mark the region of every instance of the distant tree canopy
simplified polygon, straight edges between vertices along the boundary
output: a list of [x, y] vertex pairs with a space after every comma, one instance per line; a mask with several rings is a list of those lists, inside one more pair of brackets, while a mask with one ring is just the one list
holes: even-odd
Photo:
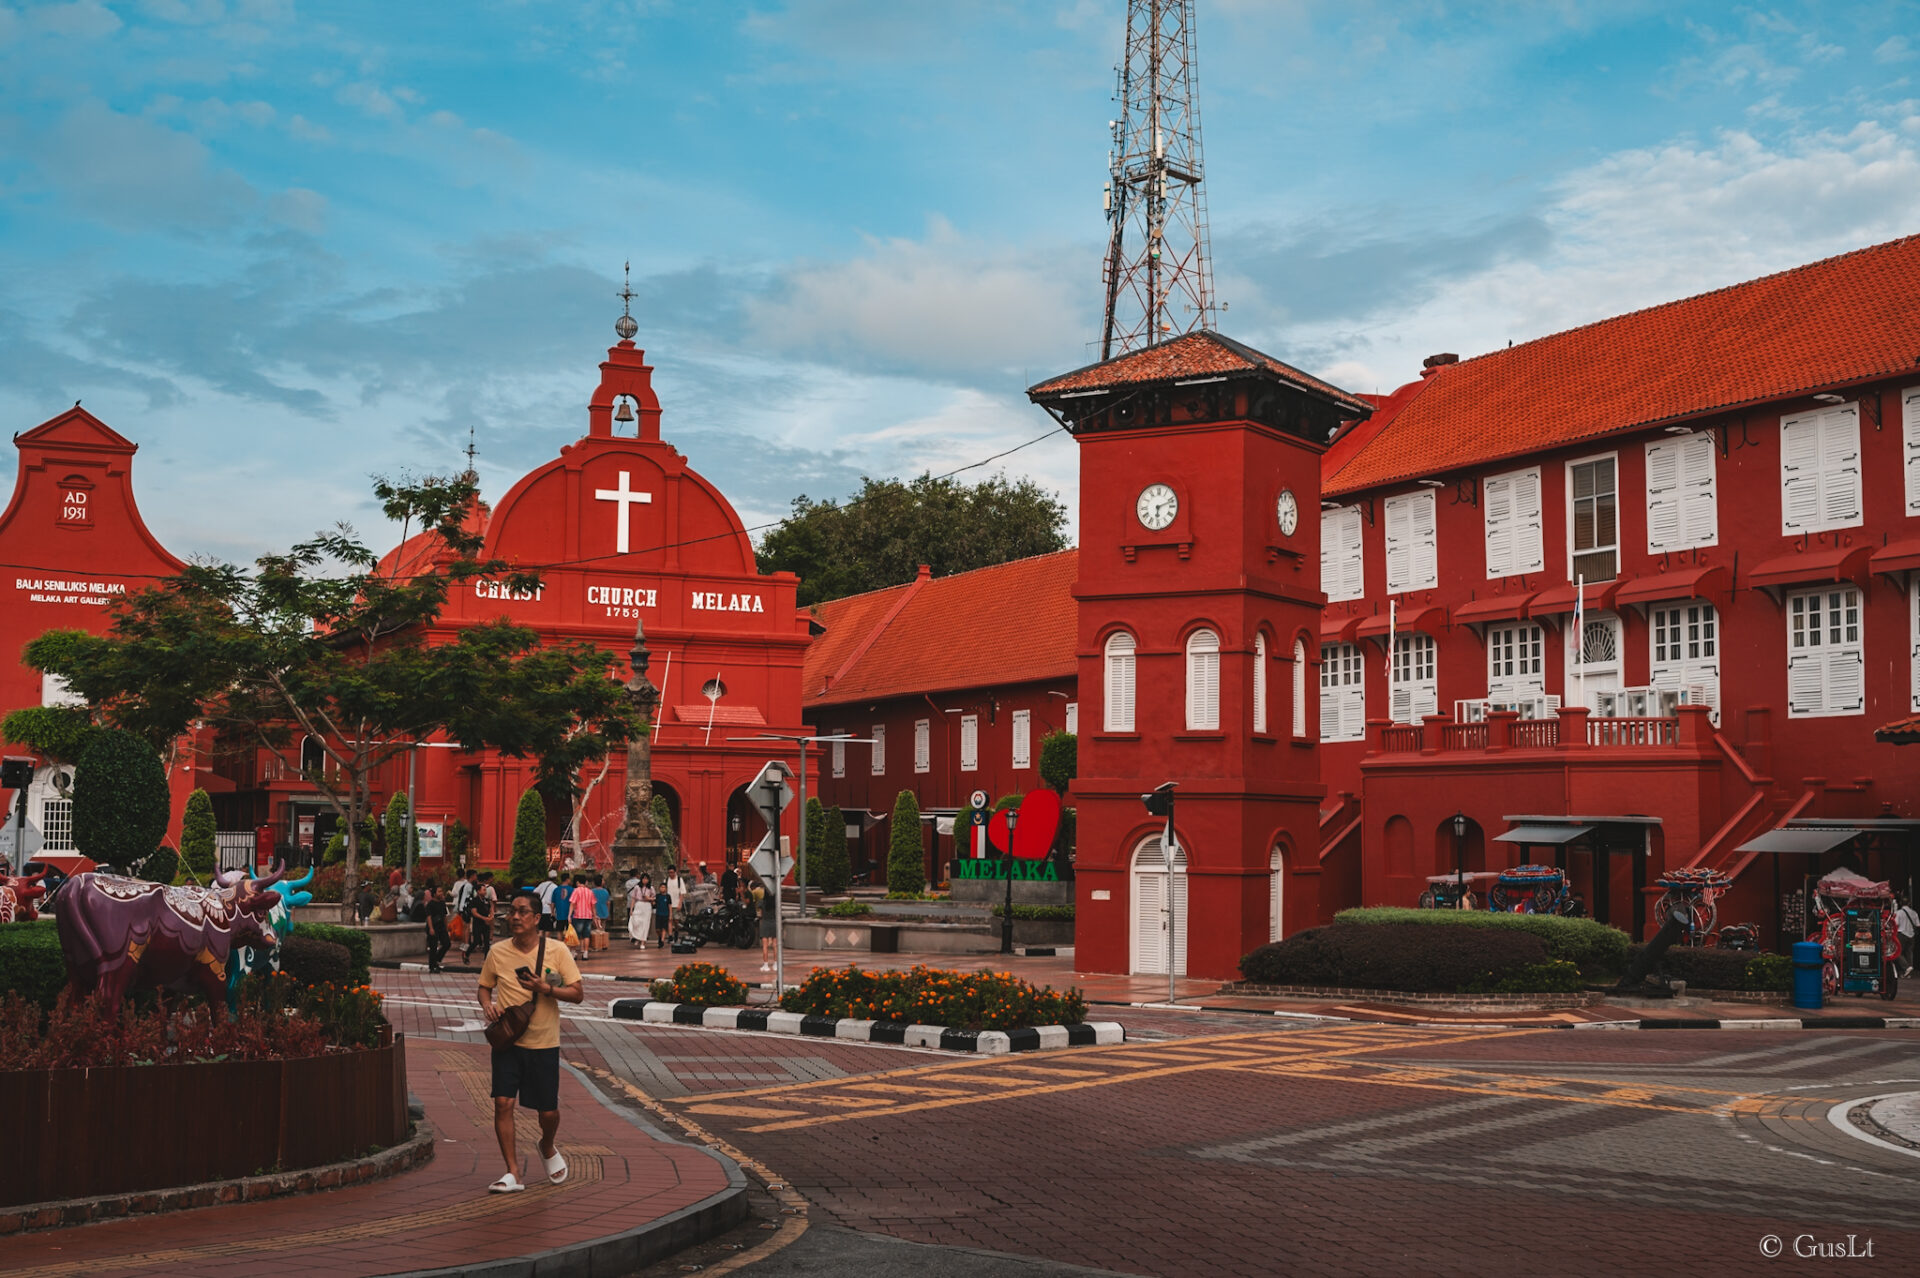
[[920, 564], [928, 564], [937, 577], [1065, 549], [1066, 508], [1054, 495], [1031, 480], [998, 476], [970, 485], [928, 473], [912, 481], [863, 479], [861, 491], [844, 504], [832, 499], [817, 502], [804, 495], [794, 499], [792, 515], [766, 535], [757, 556], [761, 572], [791, 571], [801, 578], [797, 601], [803, 606], [909, 582]]

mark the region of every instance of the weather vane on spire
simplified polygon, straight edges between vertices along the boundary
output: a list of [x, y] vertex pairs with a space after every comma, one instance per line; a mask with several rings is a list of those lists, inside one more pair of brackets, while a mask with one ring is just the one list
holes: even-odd
[[465, 450], [468, 463], [466, 474], [470, 482], [477, 482], [477, 473], [475, 462], [477, 451], [475, 427], [470, 419], [469, 430], [469, 442]]
[[637, 332], [637, 323], [631, 318], [630, 305], [633, 294], [630, 285], [630, 261], [623, 264], [624, 283], [620, 295], [623, 301], [623, 314], [614, 325], [617, 335], [624, 341], [630, 341]]

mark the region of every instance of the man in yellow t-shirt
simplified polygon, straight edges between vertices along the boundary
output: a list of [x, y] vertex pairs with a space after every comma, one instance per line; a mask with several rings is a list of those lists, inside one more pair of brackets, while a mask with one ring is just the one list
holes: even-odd
[[531, 891], [515, 891], [506, 909], [507, 938], [490, 947], [478, 979], [480, 1009], [490, 1023], [508, 1008], [533, 1000], [534, 1009], [526, 1030], [516, 1043], [492, 1051], [492, 1090], [496, 1134], [507, 1170], [488, 1190], [497, 1193], [519, 1192], [527, 1187], [517, 1177], [518, 1166], [513, 1118], [515, 1102], [538, 1113], [541, 1131], [540, 1152], [548, 1180], [557, 1185], [567, 1180], [568, 1166], [557, 1150], [560, 1027], [559, 1002], [580, 1003], [583, 999], [583, 980], [566, 946], [547, 936], [543, 950], [538, 897]]

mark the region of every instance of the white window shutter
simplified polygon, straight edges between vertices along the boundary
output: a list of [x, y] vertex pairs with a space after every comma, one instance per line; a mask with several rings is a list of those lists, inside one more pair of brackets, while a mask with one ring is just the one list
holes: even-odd
[[1863, 713], [1865, 708], [1863, 651], [1857, 645], [1828, 649], [1825, 654], [1826, 666], [1826, 680], [1825, 713], [1832, 715], [1850, 715]]
[[1068, 735], [1078, 735], [1078, 712], [1079, 708], [1077, 702], [1067, 702], [1065, 709], [1065, 730]]
[[1679, 442], [1681, 489], [1680, 543], [1689, 547], [1717, 545], [1717, 495], [1715, 441], [1710, 433], [1697, 433]]
[[1821, 427], [1818, 413], [1783, 420], [1781, 428], [1781, 476], [1782, 528], [1784, 534], [1794, 534], [1815, 529], [1819, 523], [1823, 504], [1821, 493]]
[[1412, 509], [1411, 548], [1412, 589], [1436, 589], [1438, 585], [1437, 560], [1437, 528], [1436, 499], [1433, 490], [1414, 495]]
[[1856, 525], [1861, 519], [1861, 481], [1860, 450], [1857, 406], [1849, 404], [1821, 414], [1822, 523], [1827, 528]]
[[1825, 680], [1824, 655], [1819, 649], [1789, 656], [1787, 682], [1790, 714], [1796, 716], [1818, 716], [1825, 713]]
[[1916, 577], [1910, 587], [1910, 708], [1920, 712], [1920, 577]]
[[874, 724], [870, 733], [873, 743], [871, 747], [871, 773], [875, 776], [884, 776], [886, 772], [886, 732], [884, 724]]
[[[1319, 709], [1319, 736], [1322, 741], [1338, 740], [1342, 735], [1341, 727], [1343, 699], [1343, 689], [1326, 685], [1323, 681]], [[1323, 652], [1323, 661], [1327, 659]]]
[[960, 770], [968, 772], [976, 771], [978, 767], [978, 716], [974, 715], [962, 716], [960, 728]]
[[1661, 441], [1646, 444], [1647, 542], [1649, 554], [1659, 554], [1682, 547], [1682, 449], [1678, 441]]
[[1306, 703], [1308, 689], [1307, 672], [1307, 657], [1304, 641], [1296, 639], [1293, 650], [1292, 687], [1292, 736], [1297, 739], [1305, 739], [1307, 718]]
[[1122, 632], [1110, 637], [1106, 646], [1103, 724], [1107, 732], [1132, 732], [1135, 724], [1135, 641], [1132, 635]]
[[1540, 470], [1535, 468], [1514, 474], [1514, 521], [1512, 575], [1541, 572], [1545, 567]]
[[1031, 712], [1026, 710], [1018, 710], [1013, 713], [1012, 728], [1011, 765], [1014, 769], [1025, 769], [1031, 766]]
[[1364, 740], [1366, 733], [1366, 708], [1364, 682], [1360, 674], [1356, 673], [1354, 681], [1342, 690], [1339, 725], [1341, 737], [1348, 740]]
[[1203, 629], [1194, 633], [1187, 645], [1187, 729], [1195, 731], [1215, 731], [1219, 725], [1219, 692], [1218, 685], [1219, 641], [1213, 631]]
[[1394, 722], [1404, 724], [1414, 722], [1414, 693], [1412, 684], [1401, 681], [1396, 681], [1391, 691], [1390, 702], [1390, 716]]
[[1342, 521], [1343, 509], [1323, 511], [1321, 526], [1321, 556], [1320, 567], [1322, 592], [1331, 602], [1345, 598], [1341, 590]]
[[1483, 486], [1484, 523], [1486, 547], [1486, 574], [1489, 580], [1513, 575], [1514, 513], [1514, 477], [1504, 475], [1487, 478]]
[[1912, 387], [1903, 392], [1903, 432], [1905, 456], [1905, 487], [1907, 514], [1920, 516], [1920, 387]]
[[1355, 506], [1346, 510], [1343, 533], [1341, 586], [1343, 599], [1358, 599], [1364, 596], [1364, 560], [1363, 521], [1361, 511]]
[[1385, 550], [1386, 589], [1389, 594], [1400, 593], [1413, 588], [1412, 551], [1413, 524], [1412, 513], [1413, 498], [1409, 496], [1389, 498], [1384, 504], [1385, 526], [1384, 538]]
[[831, 745], [831, 761], [832, 777], [841, 778], [845, 776], [846, 755], [845, 750], [846, 743], [842, 741], [833, 741]]
[[914, 768], [916, 773], [925, 773], [930, 771], [930, 719], [916, 720], [914, 734]]
[[1256, 633], [1254, 646], [1252, 691], [1253, 705], [1253, 732], [1263, 734], [1268, 731], [1267, 682], [1267, 652], [1264, 632]]

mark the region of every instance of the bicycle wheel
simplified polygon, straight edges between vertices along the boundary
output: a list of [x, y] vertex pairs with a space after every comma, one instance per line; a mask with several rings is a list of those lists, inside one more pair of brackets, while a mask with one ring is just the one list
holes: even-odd
[[1429, 910], [1438, 908], [1436, 895], [1433, 889], [1429, 888], [1421, 893], [1416, 908], [1425, 910]]
[[1824, 963], [1823, 972], [1823, 990], [1830, 997], [1838, 994], [1841, 986], [1841, 974], [1839, 964], [1830, 958]]

